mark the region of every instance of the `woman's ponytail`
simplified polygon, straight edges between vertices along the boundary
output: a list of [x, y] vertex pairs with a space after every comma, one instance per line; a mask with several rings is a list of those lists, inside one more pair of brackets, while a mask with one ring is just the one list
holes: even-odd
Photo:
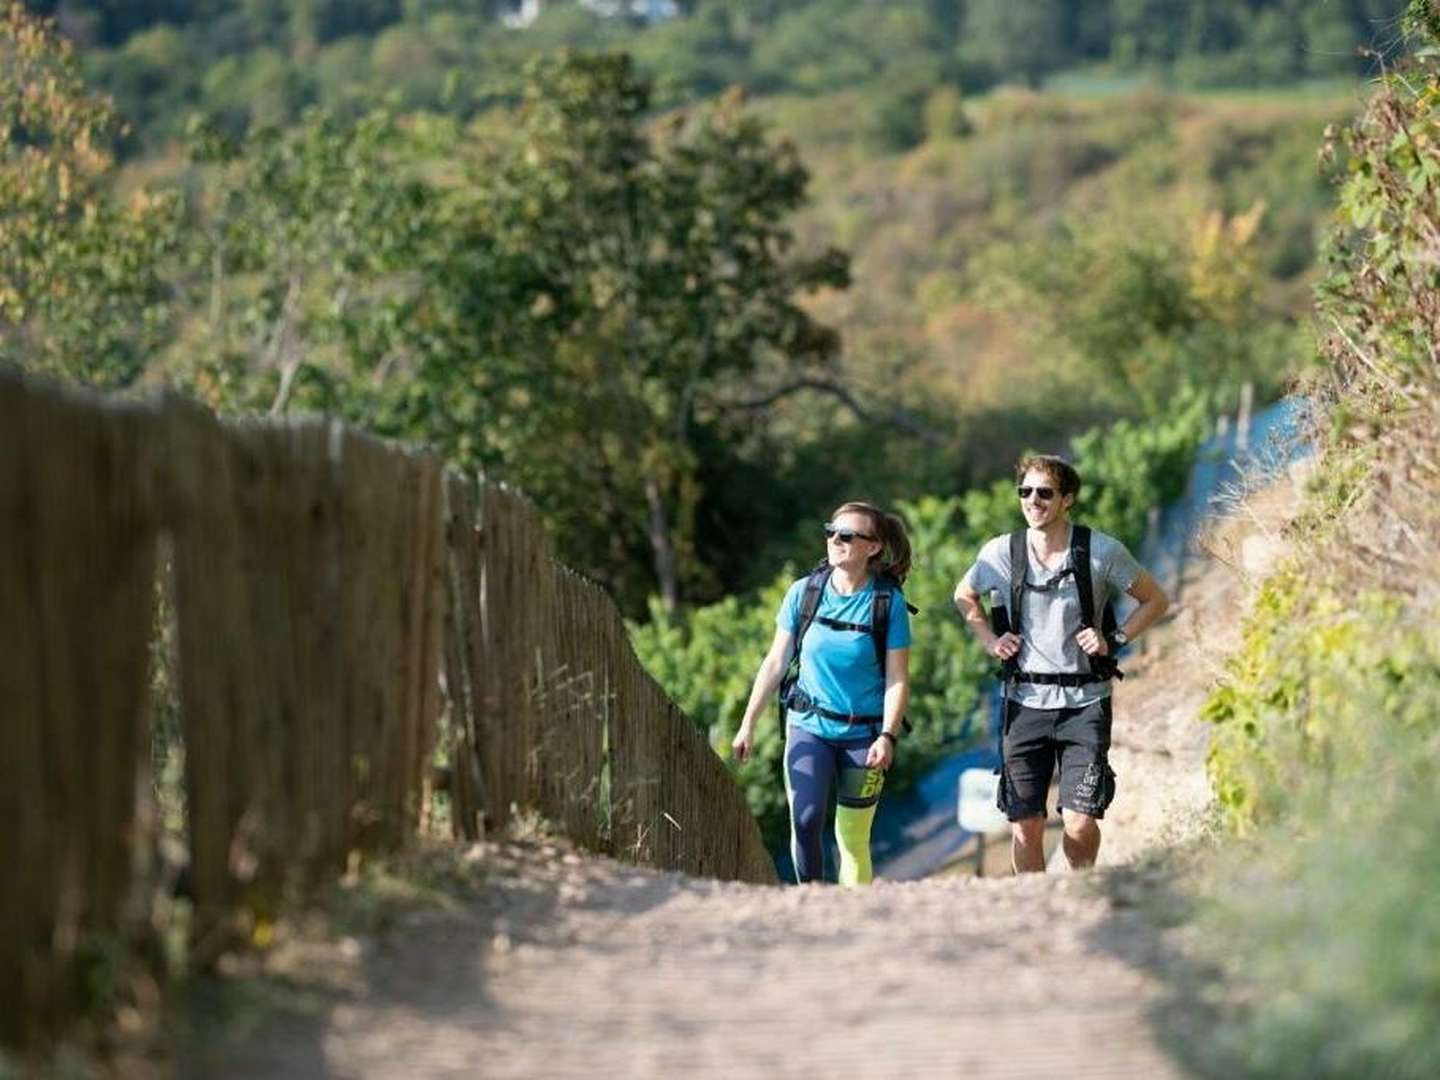
[[878, 572], [893, 579], [897, 584], [903, 584], [911, 568], [912, 550], [904, 520], [894, 513], [882, 513], [877, 518], [877, 534], [885, 545], [884, 549], [877, 557], [880, 561]]
[[855, 501], [843, 504], [832, 515], [832, 520], [843, 513], [862, 513], [871, 518], [876, 538], [883, 544], [882, 550], [870, 558], [869, 569], [873, 573], [891, 578], [898, 584], [903, 584], [911, 568], [912, 551], [906, 526], [902, 518], [868, 503]]

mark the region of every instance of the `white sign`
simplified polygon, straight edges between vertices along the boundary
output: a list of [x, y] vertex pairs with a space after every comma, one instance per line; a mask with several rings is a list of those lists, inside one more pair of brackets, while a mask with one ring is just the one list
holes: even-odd
[[961, 772], [958, 785], [958, 821], [961, 828], [973, 833], [983, 834], [1008, 833], [1010, 826], [1008, 819], [996, 806], [999, 776], [990, 768], [971, 768]]

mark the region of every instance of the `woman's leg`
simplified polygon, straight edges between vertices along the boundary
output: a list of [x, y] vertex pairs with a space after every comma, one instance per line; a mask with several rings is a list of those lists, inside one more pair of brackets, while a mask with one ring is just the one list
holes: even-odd
[[791, 853], [798, 884], [823, 880], [823, 855], [821, 839], [826, 816], [828, 799], [836, 768], [835, 754], [832, 744], [792, 724], [788, 728], [784, 764], [784, 773], [791, 818]]
[[865, 761], [872, 740], [867, 739], [842, 744], [840, 759], [835, 832], [840, 859], [839, 883], [843, 885], [869, 884], [873, 878], [870, 844], [870, 833], [884, 781], [884, 771], [867, 767]]

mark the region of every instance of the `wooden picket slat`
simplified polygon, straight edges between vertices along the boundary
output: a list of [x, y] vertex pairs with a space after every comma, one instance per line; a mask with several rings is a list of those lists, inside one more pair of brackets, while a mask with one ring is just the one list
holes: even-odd
[[59, 1025], [78, 1004], [70, 966], [87, 942], [124, 936], [135, 848], [136, 790], [143, 758], [155, 581], [156, 520], [149, 445], [155, 414], [138, 406], [96, 410], [89, 398], [27, 384], [12, 372], [0, 371], [0, 519], [6, 523], [5, 556], [0, 562], [0, 746], [0, 861], [11, 874], [0, 894], [0, 1037], [14, 1043]]

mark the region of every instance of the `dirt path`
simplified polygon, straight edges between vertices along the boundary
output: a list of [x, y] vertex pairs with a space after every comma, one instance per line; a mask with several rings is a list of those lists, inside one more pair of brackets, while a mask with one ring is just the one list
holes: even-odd
[[[1193, 718], [1233, 632], [1244, 590], [1240, 575], [1219, 560], [1195, 560], [1174, 616], [1158, 628], [1117, 697], [1115, 766], [1122, 786], [1107, 824], [1101, 871], [993, 880], [951, 876], [910, 883], [880, 882], [870, 889], [764, 888], [692, 879], [578, 855], [553, 842], [480, 845], [468, 861], [480, 881], [463, 904], [414, 911], [378, 935], [278, 949], [268, 962], [268, 1001], [253, 1026], [229, 1022], [220, 1037], [197, 1037], [180, 1063], [182, 1075], [217, 1077], [562, 1077], [771, 1076], [1164, 1077], [1180, 1072], [1158, 1045], [1151, 1018], [1164, 990], [1153, 974], [1163, 955], [1157, 930], [1125, 897], [1137, 871], [1117, 867], [1151, 846], [1170, 843], [1197, 830], [1208, 796], [1203, 773], [1205, 734]], [[1238, 532], [1217, 545], [1241, 562]]]

